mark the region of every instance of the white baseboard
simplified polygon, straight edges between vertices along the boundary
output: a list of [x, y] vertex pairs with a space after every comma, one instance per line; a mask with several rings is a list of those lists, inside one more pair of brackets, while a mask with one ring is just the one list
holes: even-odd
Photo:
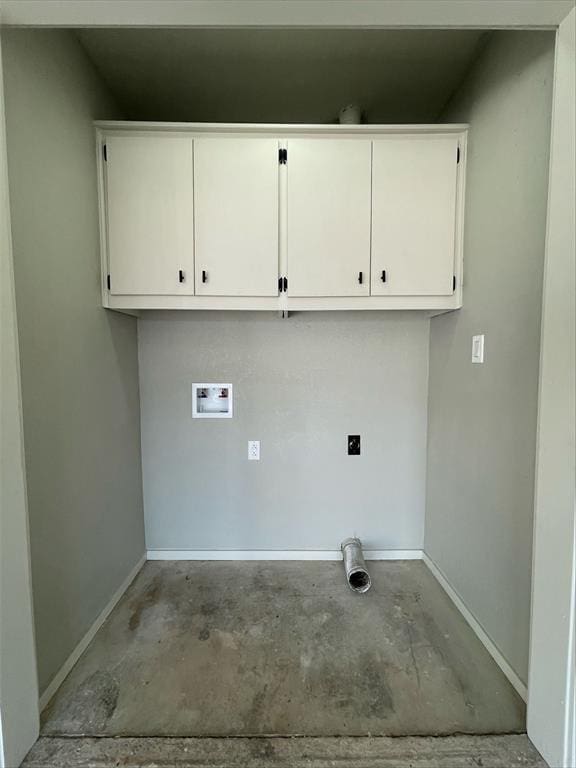
[[525, 702], [527, 698], [527, 688], [508, 663], [502, 654], [478, 621], [466, 606], [463, 600], [442, 572], [426, 553], [422, 553], [424, 562], [463, 616], [469, 625], [495, 661], [511, 684]]
[[[263, 561], [270, 560], [283, 561], [337, 561], [342, 559], [341, 550], [192, 550], [152, 549], [147, 552], [148, 560], [196, 560]], [[423, 553], [419, 548], [412, 550], [364, 550], [365, 560], [417, 560], [422, 559]]]
[[96, 634], [141, 569], [146, 561], [146, 554], [144, 554], [137, 563], [120, 586], [114, 593], [104, 608], [61, 667], [39, 699], [39, 710], [41, 711], [45, 708]]

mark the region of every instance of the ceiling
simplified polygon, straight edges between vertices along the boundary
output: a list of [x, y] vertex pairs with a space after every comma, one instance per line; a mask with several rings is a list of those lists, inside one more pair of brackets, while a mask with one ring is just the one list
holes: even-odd
[[361, 106], [368, 122], [433, 122], [472, 63], [486, 34], [477, 30], [456, 31], [446, 30], [178, 29], [84, 29], [77, 32], [80, 41], [122, 108], [126, 119], [169, 121], [322, 123], [334, 122], [341, 107], [353, 102]]

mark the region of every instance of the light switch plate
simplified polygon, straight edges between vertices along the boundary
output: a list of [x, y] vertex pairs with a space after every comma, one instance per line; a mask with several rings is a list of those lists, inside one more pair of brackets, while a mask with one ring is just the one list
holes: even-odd
[[472, 363], [484, 363], [484, 334], [480, 335], [476, 335], [472, 337]]
[[256, 440], [248, 441], [248, 459], [258, 461], [260, 460], [260, 441]]

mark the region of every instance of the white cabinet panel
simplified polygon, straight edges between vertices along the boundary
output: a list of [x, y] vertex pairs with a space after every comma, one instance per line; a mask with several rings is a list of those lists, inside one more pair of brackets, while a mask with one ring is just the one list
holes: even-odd
[[106, 167], [108, 267], [110, 275], [110, 293], [119, 295], [190, 295], [194, 293], [193, 214], [193, 142], [191, 138], [159, 136], [109, 136], [106, 141], [107, 162]]
[[370, 249], [370, 212], [371, 142], [361, 139], [296, 139], [288, 141], [287, 180], [288, 199], [287, 212], [288, 294], [295, 297], [352, 296], [367, 296], [369, 291]]
[[457, 165], [458, 138], [454, 136], [442, 137], [432, 136], [417, 137], [390, 137], [373, 142], [372, 243], [371, 295], [452, 295], [453, 289], [456, 219]]
[[278, 292], [278, 140], [265, 138], [203, 138], [194, 140], [196, 295], [217, 296], [275, 296]]

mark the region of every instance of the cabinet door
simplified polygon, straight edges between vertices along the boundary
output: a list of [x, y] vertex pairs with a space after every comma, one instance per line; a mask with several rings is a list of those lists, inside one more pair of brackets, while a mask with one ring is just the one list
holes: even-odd
[[262, 138], [245, 139], [208, 138], [195, 140], [194, 151], [196, 287], [197, 295], [220, 296], [275, 296], [278, 292], [278, 140]]
[[192, 139], [166, 136], [119, 137], [113, 136], [106, 139], [106, 180], [108, 252], [111, 294], [194, 294], [193, 251], [193, 192]]
[[371, 142], [363, 139], [297, 139], [288, 141], [287, 176], [288, 201], [287, 224], [288, 277], [288, 295], [298, 297], [347, 296], [367, 296], [369, 291], [370, 249], [370, 208]]
[[392, 137], [373, 142], [372, 243], [371, 295], [450, 295], [453, 291], [455, 240], [457, 166], [458, 137]]

